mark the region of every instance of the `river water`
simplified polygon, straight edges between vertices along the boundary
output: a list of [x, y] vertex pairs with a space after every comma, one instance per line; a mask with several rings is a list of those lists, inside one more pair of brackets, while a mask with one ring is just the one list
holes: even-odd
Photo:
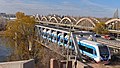
[[5, 38], [1, 38], [0, 36], [0, 62], [2, 62], [7, 61], [7, 57], [11, 54], [11, 50], [7, 41]]

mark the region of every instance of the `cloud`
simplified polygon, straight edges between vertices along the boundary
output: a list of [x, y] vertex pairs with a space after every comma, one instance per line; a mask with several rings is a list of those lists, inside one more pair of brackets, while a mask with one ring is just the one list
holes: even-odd
[[39, 0], [28, 0], [30, 1], [24, 0], [0, 0], [0, 8], [1, 12], [14, 13], [18, 11], [22, 11], [28, 14], [41, 14], [45, 15], [51, 13], [66, 15], [82, 16], [111, 16], [110, 14], [112, 13], [114, 8], [110, 8], [104, 5], [99, 5], [101, 4], [94, 3], [90, 0], [75, 0], [77, 1], [76, 3], [70, 2], [73, 0], [61, 0], [61, 3], [56, 4], [52, 3], [46, 3], [45, 1]]
[[90, 13], [95, 16], [95, 15], [98, 16], [103, 16], [101, 17], [107, 16], [111, 17], [113, 12], [114, 12], [115, 8], [108, 7], [108, 6], [96, 3], [92, 2], [94, 0], [81, 0], [85, 5], [84, 6], [85, 10], [88, 10], [89, 12]]

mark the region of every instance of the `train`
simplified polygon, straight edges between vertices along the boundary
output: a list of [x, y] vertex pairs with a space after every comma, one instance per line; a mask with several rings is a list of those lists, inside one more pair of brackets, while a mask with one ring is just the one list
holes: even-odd
[[42, 25], [38, 24], [40, 25], [35, 25], [36, 30], [38, 31], [38, 35], [42, 37], [44, 39], [46, 39], [54, 43], [56, 43], [60, 46], [69, 47], [67, 48], [73, 49], [76, 53], [80, 54], [78, 52], [82, 53], [81, 54], [86, 56], [90, 58], [91, 59], [92, 59], [96, 62], [107, 61], [108, 63], [111, 58], [111, 56], [110, 52], [109, 47], [106, 46], [106, 45], [99, 43], [95, 41], [91, 41], [84, 38], [83, 39], [83, 35], [89, 35], [87, 34], [92, 35], [93, 35], [93, 33], [86, 31], [81, 31], [69, 29], [58, 27], [48, 25], [44, 25], [40, 24]]
[[78, 42], [79, 47], [82, 54], [84, 54], [95, 61], [96, 62], [105, 61], [109, 62], [109, 61], [111, 58], [110, 52], [109, 48], [105, 45], [94, 41], [82, 40]]

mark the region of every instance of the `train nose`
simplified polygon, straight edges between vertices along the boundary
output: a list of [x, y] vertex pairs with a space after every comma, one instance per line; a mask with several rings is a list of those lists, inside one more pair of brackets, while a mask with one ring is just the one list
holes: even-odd
[[101, 60], [103, 61], [107, 61], [109, 59], [109, 55], [101, 55]]

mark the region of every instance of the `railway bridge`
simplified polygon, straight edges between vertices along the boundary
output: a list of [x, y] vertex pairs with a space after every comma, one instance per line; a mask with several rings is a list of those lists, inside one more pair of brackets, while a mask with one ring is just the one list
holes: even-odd
[[[103, 21], [99, 21], [97, 18], [93, 17], [82, 17], [78, 18], [67, 16], [62, 17], [56, 16], [41, 16], [37, 14], [38, 15], [34, 15], [34, 17], [36, 21], [37, 22], [45, 24], [49, 24], [53, 25], [62, 26], [70, 27], [71, 26], [74, 28], [82, 29], [89, 30], [93, 30], [97, 23], [101, 23]], [[120, 33], [120, 19], [116, 18], [112, 18], [114, 19], [110, 19], [106, 21], [105, 20], [106, 28], [111, 32], [116, 33]]]
[[[102, 22], [100, 21], [96, 18], [92, 17], [84, 17], [78, 18], [66, 16], [62, 17], [62, 18], [58, 16], [41, 16], [37, 14], [37, 15], [34, 16], [34, 17], [37, 23], [38, 22], [40, 24], [52, 25], [60, 27], [60, 26], [65, 27], [72, 28], [72, 29], [76, 28], [74, 29], [85, 30], [93, 30], [96, 25], [97, 24]], [[105, 22], [106, 25], [108, 30], [113, 33], [117, 33], [120, 34], [120, 19], [114, 18], [116, 19], [111, 19]], [[118, 43], [114, 42], [101, 39], [98, 39], [98, 42], [104, 43], [108, 45], [109, 45], [110, 49], [111, 47], [114, 53], [115, 52], [119, 53], [120, 51], [120, 42], [116, 42]]]

